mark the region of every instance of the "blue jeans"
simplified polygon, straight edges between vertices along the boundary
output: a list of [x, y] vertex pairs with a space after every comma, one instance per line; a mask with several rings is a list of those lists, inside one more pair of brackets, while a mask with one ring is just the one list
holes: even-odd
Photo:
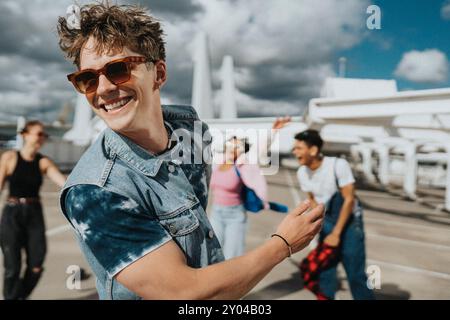
[[[342, 262], [345, 270], [353, 298], [356, 300], [371, 300], [375, 299], [372, 291], [367, 287], [367, 276], [365, 272], [365, 238], [362, 215], [357, 217], [351, 216], [349, 221], [341, 236], [340, 249], [340, 254], [338, 259], [327, 269], [320, 273], [319, 280], [319, 284], [322, 291], [327, 297], [334, 299], [338, 284], [337, 273], [337, 266], [339, 262]], [[325, 218], [324, 224], [319, 238], [321, 242], [327, 235], [331, 233], [336, 223], [336, 219], [329, 219]]]
[[245, 248], [245, 239], [247, 228], [247, 214], [243, 205], [225, 206], [214, 205], [213, 208], [210, 222], [222, 247], [225, 259], [231, 259], [231, 258], [243, 255]]

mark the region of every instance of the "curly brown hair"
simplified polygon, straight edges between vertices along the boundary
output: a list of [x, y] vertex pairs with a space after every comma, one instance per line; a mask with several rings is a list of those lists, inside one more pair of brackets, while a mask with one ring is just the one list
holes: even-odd
[[119, 51], [125, 47], [143, 55], [150, 60], [166, 60], [164, 34], [158, 20], [147, 13], [146, 9], [140, 6], [128, 5], [112, 5], [107, 1], [100, 3], [83, 5], [80, 9], [81, 14], [80, 29], [72, 29], [67, 25], [67, 21], [65, 17], [59, 17], [58, 22], [57, 29], [59, 36], [59, 45], [62, 51], [65, 52], [67, 58], [73, 62], [79, 69], [80, 65], [80, 54], [83, 46], [91, 36], [95, 38], [96, 42], [96, 47], [94, 48], [98, 54]]

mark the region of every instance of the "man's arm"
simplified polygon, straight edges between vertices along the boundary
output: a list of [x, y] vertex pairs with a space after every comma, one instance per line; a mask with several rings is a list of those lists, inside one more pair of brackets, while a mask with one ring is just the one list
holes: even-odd
[[333, 230], [333, 233], [335, 233], [339, 235], [341, 234], [348, 220], [352, 213], [355, 199], [354, 190], [354, 184], [350, 184], [350, 185], [345, 186], [340, 189], [341, 194], [344, 199], [344, 200], [339, 216], [338, 220]]
[[[249, 292], [261, 279], [269, 273], [271, 269], [286, 258], [290, 254], [287, 246], [279, 237], [273, 237], [254, 250], [240, 257], [198, 269], [188, 267], [183, 253], [173, 240], [169, 242], [130, 265], [117, 274], [116, 279], [127, 288], [146, 299], [239, 299]], [[320, 231], [323, 217], [323, 205], [305, 213], [309, 206], [309, 202], [304, 202], [285, 217], [276, 232], [285, 238], [291, 246], [293, 252], [299, 251], [308, 245], [315, 235]]]
[[345, 226], [352, 213], [355, 199], [354, 190], [354, 184], [350, 184], [340, 188], [341, 195], [344, 199], [344, 201], [340, 211], [339, 217], [335, 226], [331, 234], [327, 236], [324, 240], [324, 242], [331, 246], [335, 247], [339, 245], [340, 241], [340, 237]]

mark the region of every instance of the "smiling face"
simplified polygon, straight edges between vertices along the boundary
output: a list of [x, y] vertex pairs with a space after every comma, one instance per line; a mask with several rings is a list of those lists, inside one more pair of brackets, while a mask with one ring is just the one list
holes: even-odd
[[[160, 87], [165, 83], [166, 77], [166, 67], [164, 61], [159, 61], [149, 67], [145, 63], [137, 64], [131, 64], [131, 75], [130, 80], [122, 84], [116, 85], [111, 82], [102, 73], [99, 77], [97, 90], [91, 93], [86, 94], [87, 99], [97, 115], [104, 120], [109, 127], [114, 130], [125, 135], [134, 133], [144, 130], [151, 130], [152, 127], [158, 127], [155, 121], [161, 121]], [[119, 52], [99, 53], [94, 49], [96, 42], [92, 36], [84, 45], [81, 51], [80, 58], [80, 70], [89, 69], [100, 69], [107, 63], [111, 61], [131, 56], [143, 56], [125, 47]]]
[[318, 146], [313, 146], [309, 147], [308, 144], [303, 141], [295, 140], [295, 143], [292, 152], [297, 159], [299, 161], [300, 165], [310, 166], [313, 162], [318, 156], [319, 151], [317, 147]]

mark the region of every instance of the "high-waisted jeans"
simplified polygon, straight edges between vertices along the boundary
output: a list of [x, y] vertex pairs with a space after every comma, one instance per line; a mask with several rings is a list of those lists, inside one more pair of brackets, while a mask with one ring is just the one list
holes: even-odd
[[[31, 293], [37, 284], [42, 274], [42, 267], [46, 253], [45, 223], [40, 202], [31, 204], [6, 204], [3, 210], [0, 225], [0, 243], [4, 258], [4, 279], [3, 294], [5, 300], [20, 299], [26, 299]], [[26, 263], [27, 267], [23, 278], [20, 277], [22, 257], [21, 259], [22, 248], [26, 251]], [[32, 269], [38, 269], [38, 272]]]
[[216, 235], [222, 247], [225, 258], [230, 259], [234, 257], [241, 256], [245, 251], [245, 241], [247, 229], [247, 214], [243, 205], [225, 206], [214, 205], [210, 221]]

